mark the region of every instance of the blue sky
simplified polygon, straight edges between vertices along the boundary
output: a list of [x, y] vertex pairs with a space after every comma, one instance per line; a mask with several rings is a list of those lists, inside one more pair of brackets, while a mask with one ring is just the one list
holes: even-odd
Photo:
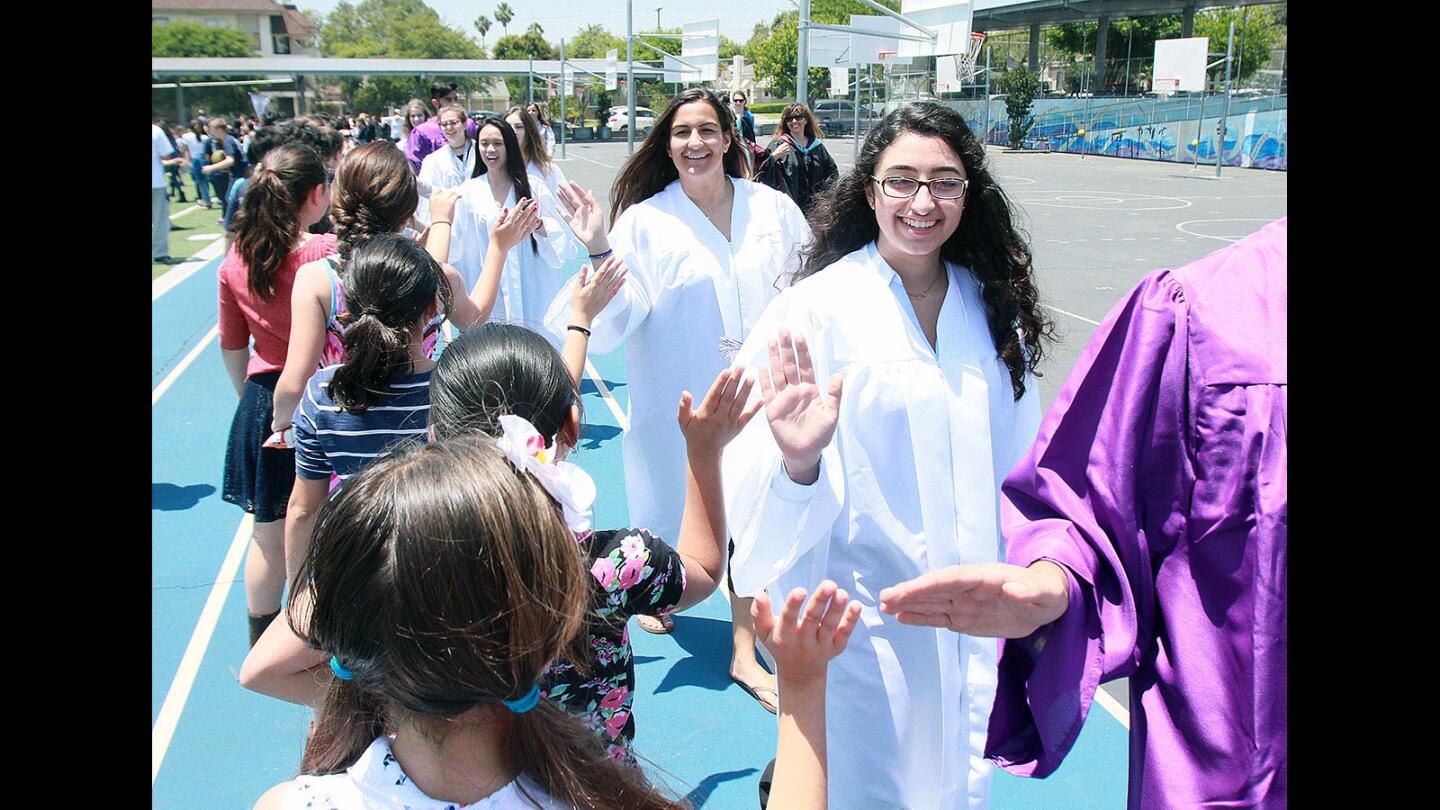
[[[787, 0], [692, 0], [633, 0], [635, 31], [654, 30], [657, 8], [661, 8], [660, 21], [664, 27], [675, 27], [684, 23], [719, 18], [721, 34], [742, 44], [749, 39], [757, 22], [769, 22], [776, 14], [796, 7]], [[540, 22], [547, 40], [557, 42], [562, 37], [569, 39], [589, 23], [599, 23], [612, 33], [623, 37], [626, 23], [626, 0], [508, 0], [516, 15], [508, 26], [511, 33], [522, 33], [531, 22]], [[494, 20], [493, 10], [500, 0], [425, 0], [445, 22], [472, 35], [477, 34], [471, 22], [481, 13]], [[292, 0], [299, 8], [329, 13], [340, 0]], [[491, 44], [501, 33], [500, 25], [495, 24], [485, 38]], [[717, 5], [723, 5], [723, 10], [717, 11]]]

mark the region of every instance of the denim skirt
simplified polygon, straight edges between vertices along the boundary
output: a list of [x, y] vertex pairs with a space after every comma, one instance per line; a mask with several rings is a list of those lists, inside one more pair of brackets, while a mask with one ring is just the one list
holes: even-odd
[[295, 450], [266, 448], [261, 446], [270, 435], [273, 404], [273, 390], [280, 376], [280, 372], [268, 372], [247, 377], [241, 399], [232, 421], [226, 452], [222, 497], [224, 501], [238, 505], [261, 523], [283, 520], [295, 477]]

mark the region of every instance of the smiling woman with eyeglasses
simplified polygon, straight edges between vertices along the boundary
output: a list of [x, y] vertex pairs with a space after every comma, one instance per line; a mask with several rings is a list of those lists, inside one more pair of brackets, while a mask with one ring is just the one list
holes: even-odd
[[831, 807], [984, 807], [988, 797], [990, 764], [983, 758], [986, 723], [996, 684], [996, 642], [923, 627], [904, 626], [879, 611], [879, 590], [958, 562], [996, 562], [1000, 556], [999, 491], [1003, 476], [1018, 462], [1036, 435], [1041, 412], [1033, 374], [1048, 325], [1038, 307], [1028, 247], [1013, 225], [1008, 202], [985, 166], [983, 146], [956, 112], [932, 101], [894, 109], [868, 135], [854, 169], [817, 199], [808, 217], [815, 237], [792, 284], [771, 303], [735, 359], [758, 372], [766, 419], [754, 419], [725, 453], [727, 521], [736, 545], [730, 575], [740, 595], [766, 590], [773, 600], [827, 578], [861, 599], [864, 612], [848, 649], [829, 669], [827, 702], [846, 709], [827, 716]]

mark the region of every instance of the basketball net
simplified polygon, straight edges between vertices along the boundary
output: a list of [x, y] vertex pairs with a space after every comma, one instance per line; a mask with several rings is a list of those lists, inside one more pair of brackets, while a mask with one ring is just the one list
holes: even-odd
[[969, 51], [965, 53], [953, 55], [957, 82], [963, 83], [973, 77], [976, 72], [976, 62], [984, 42], [988, 35], [983, 32], [971, 32], [970, 37], [971, 41]]

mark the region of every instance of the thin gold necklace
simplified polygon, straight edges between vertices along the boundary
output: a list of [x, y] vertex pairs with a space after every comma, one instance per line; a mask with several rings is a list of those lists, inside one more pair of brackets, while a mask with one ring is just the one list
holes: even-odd
[[919, 293], [912, 293], [906, 290], [906, 295], [914, 299], [923, 299], [933, 290], [945, 273], [943, 266], [941, 271], [924, 291]]

